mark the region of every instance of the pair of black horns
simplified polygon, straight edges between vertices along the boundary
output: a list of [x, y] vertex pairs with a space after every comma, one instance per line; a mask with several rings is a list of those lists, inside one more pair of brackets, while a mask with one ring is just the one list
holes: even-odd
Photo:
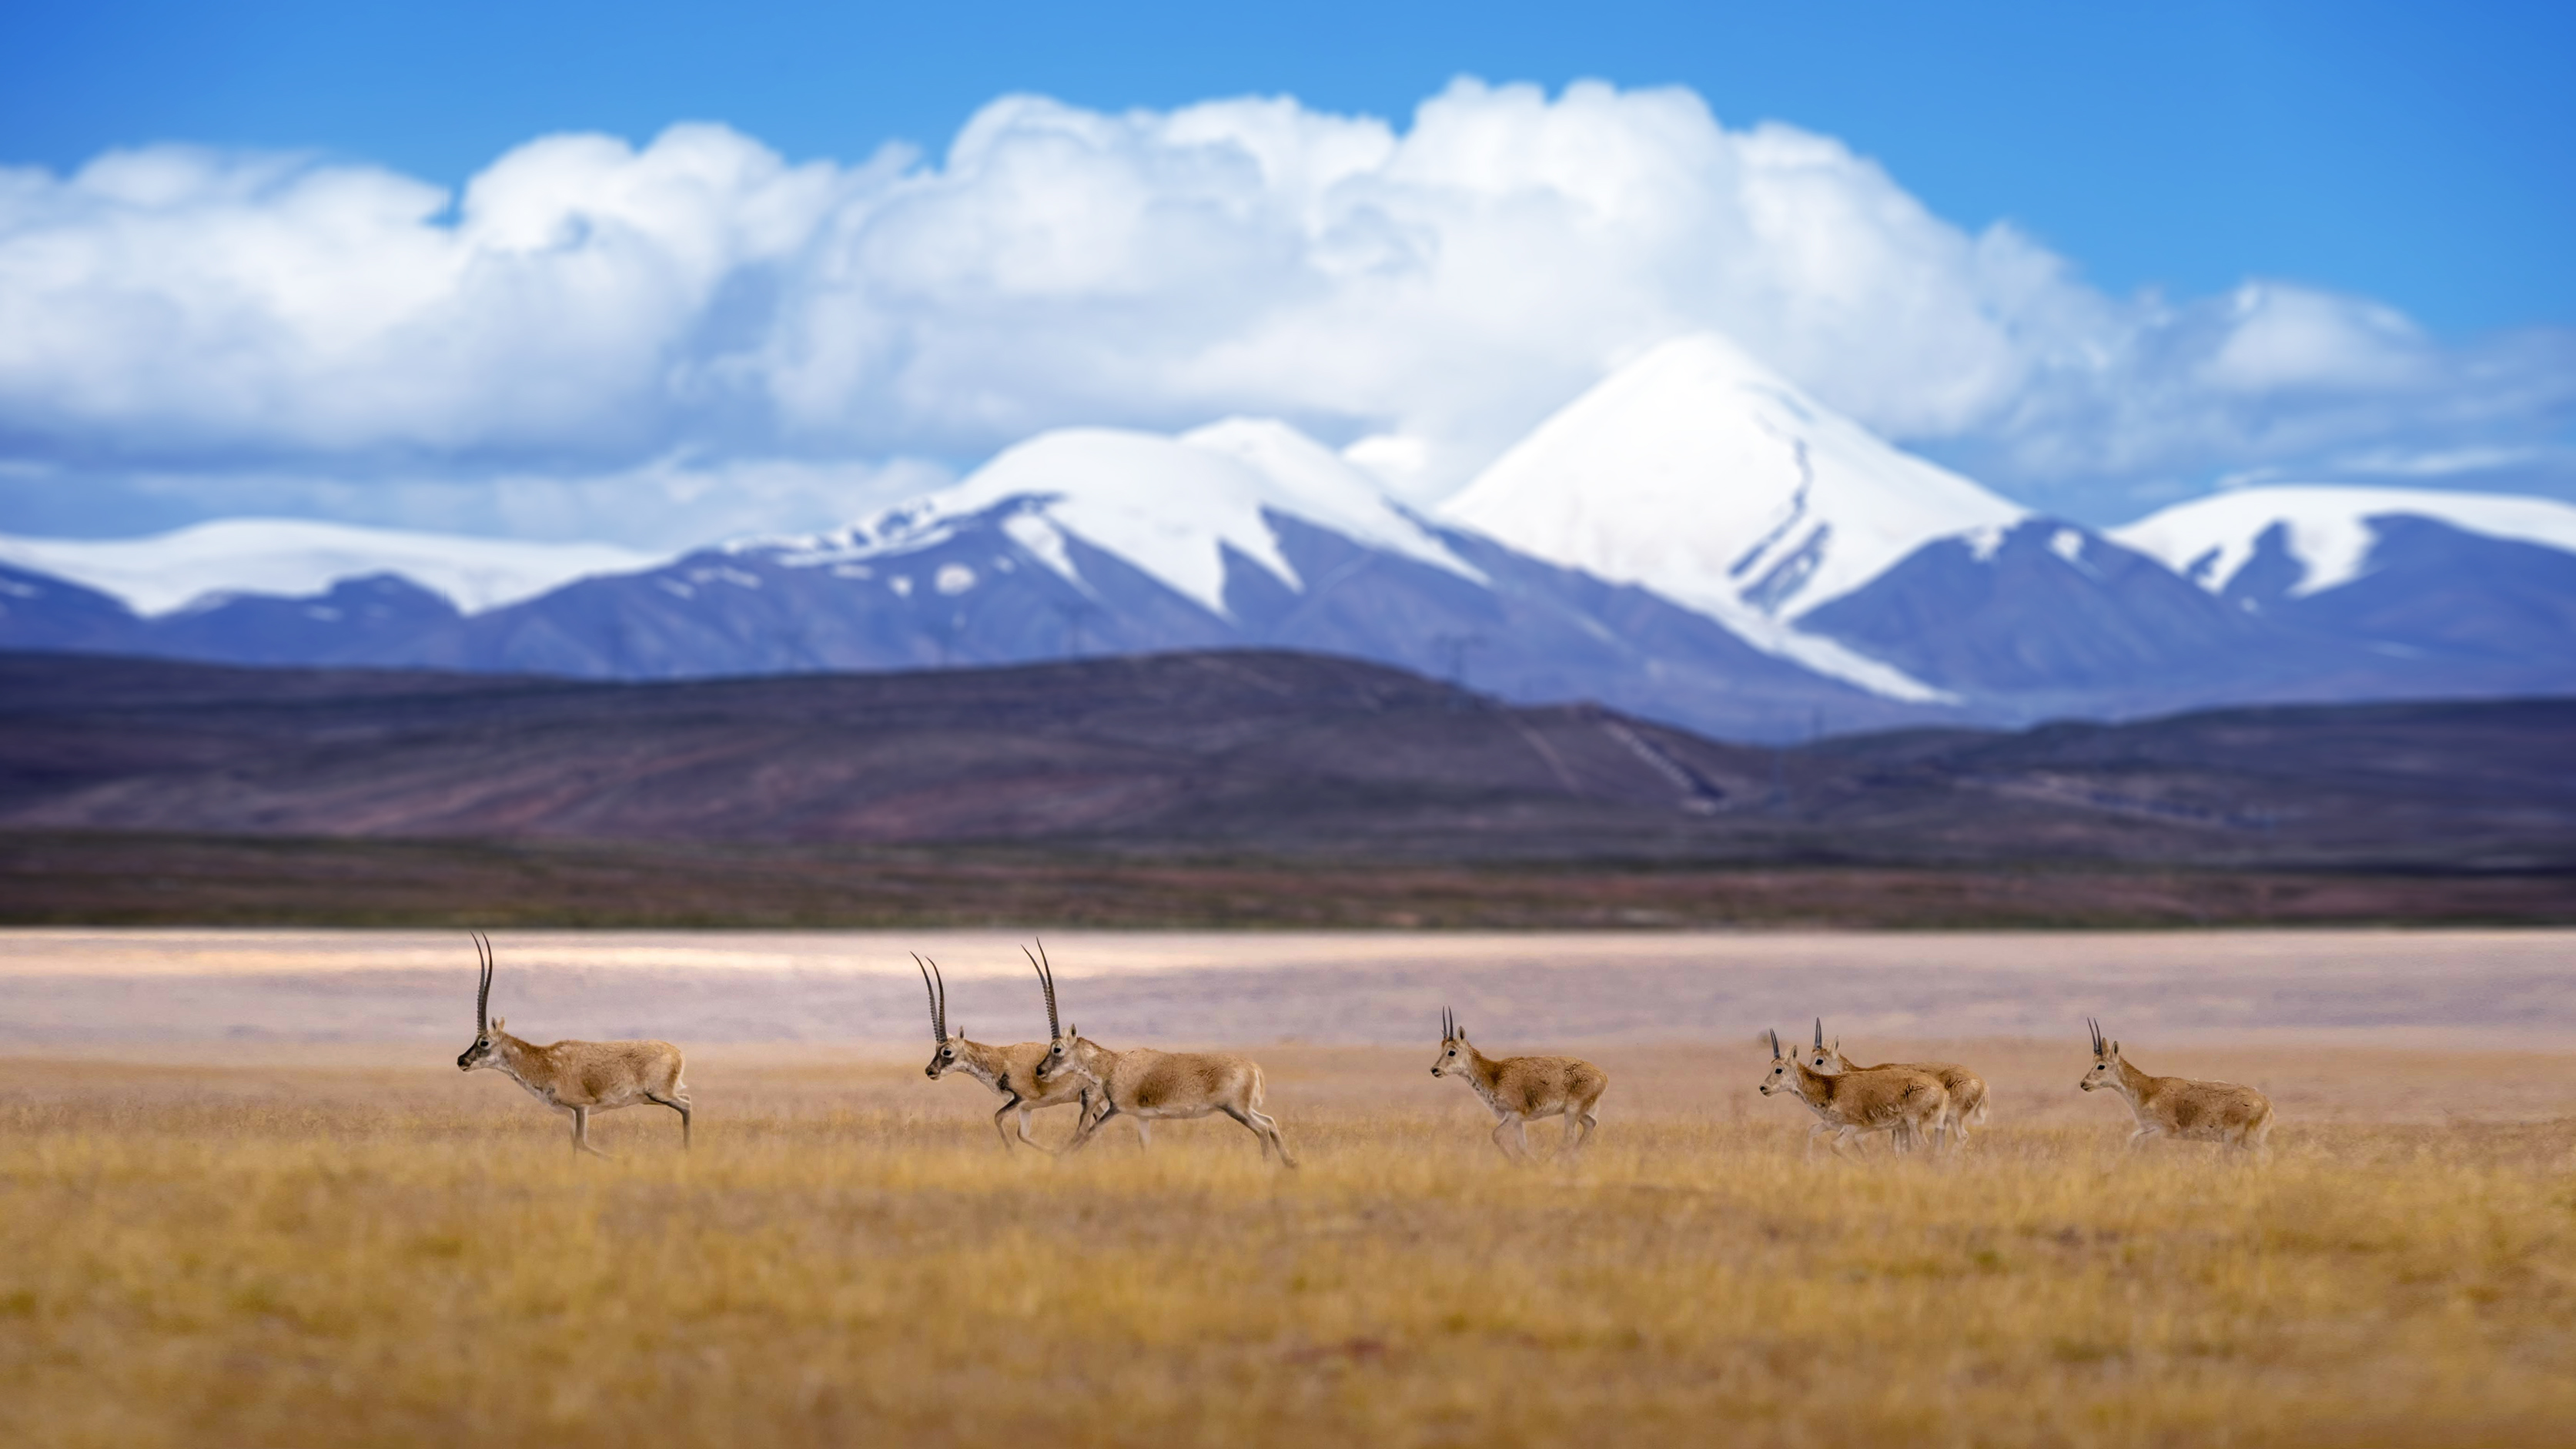
[[480, 971], [476, 1012], [476, 1030], [478, 1037], [488, 1030], [490, 1019], [488, 1005], [494, 971], [494, 953], [488, 938], [481, 931], [471, 931], [470, 935], [477, 947]]
[[1457, 1023], [1454, 1013], [1451, 1009], [1444, 1007], [1442, 1013], [1442, 1029], [1444, 1042], [1457, 1040], [1459, 1035]]
[[929, 998], [935, 1044], [944, 1044], [948, 1039], [945, 1021], [944, 978], [939, 977], [935, 962], [927, 962], [917, 953], [911, 953], [922, 975]]
[[2088, 1016], [2087, 1021], [2094, 1050], [2098, 1056], [2104, 1053], [2106, 1044], [2103, 1033], [2096, 1019]]
[[1063, 1035], [1059, 1025], [1057, 998], [1051, 971], [1051, 963], [1046, 959], [1042, 939], [1038, 939], [1034, 954], [1024, 945], [1023, 951], [1041, 981], [1048, 1021], [1050, 1041], [1060, 1040]]

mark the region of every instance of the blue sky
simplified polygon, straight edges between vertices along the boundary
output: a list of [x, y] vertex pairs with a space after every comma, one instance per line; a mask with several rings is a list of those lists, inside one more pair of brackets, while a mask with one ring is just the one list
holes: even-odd
[[[1173, 116], [1230, 96], [1294, 96], [1305, 115], [1381, 117], [1400, 136], [1455, 77], [1536, 82], [1549, 99], [1589, 77], [1632, 97], [1684, 86], [1731, 138], [1769, 119], [1842, 146], [1840, 206], [1918, 206], [1949, 229], [1879, 242], [1974, 257], [1940, 263], [1999, 337], [2047, 333], [1985, 396], [1944, 396], [1940, 373], [1998, 364], [1923, 352], [1924, 396], [1837, 363], [1852, 337], [1706, 297], [1688, 278], [1653, 299], [1585, 295], [1587, 306], [1630, 309], [1633, 337], [1583, 329], [1524, 340], [1582, 356], [1493, 379], [1491, 417], [1455, 399], [1415, 398], [1379, 417], [1325, 388], [1253, 366], [1238, 384], [1136, 389], [1123, 414], [1099, 395], [1038, 389], [907, 413], [885, 401], [983, 370], [830, 372], [815, 316], [888, 328], [885, 298], [780, 321], [775, 310], [821, 286], [755, 238], [657, 331], [624, 336], [692, 377], [669, 428], [600, 421], [658, 393], [593, 352], [562, 356], [504, 406], [450, 397], [406, 411], [346, 397], [288, 417], [310, 374], [288, 367], [222, 397], [156, 376], [167, 348], [59, 364], [30, 345], [0, 363], [0, 529], [110, 532], [247, 507], [535, 532], [598, 531], [637, 486], [741, 492], [727, 527], [772, 509], [790, 523], [971, 463], [1023, 427], [1078, 420], [1185, 426], [1212, 408], [1268, 405], [1329, 437], [1419, 433], [1446, 463], [1418, 486], [1434, 493], [1545, 402], [1660, 326], [1722, 324], [1863, 421], [2025, 498], [2105, 522], [2229, 478], [2328, 470], [2576, 492], [2565, 453], [2576, 287], [2575, 87], [2576, 7], [2533, 5], [1213, 5], [857, 7], [450, 4], [29, 4], [0, 17], [0, 163], [47, 179], [0, 209], [0, 284], [59, 276], [28, 257], [144, 255], [131, 209], [175, 195], [250, 197], [241, 237], [264, 236], [366, 178], [399, 213], [398, 180], [457, 193], [541, 137], [603, 132], [651, 155], [673, 122], [710, 121], [782, 165], [835, 168], [808, 186], [797, 256], [877, 224], [868, 163], [891, 140], [925, 153], [879, 161], [932, 190], [965, 177], [945, 156], [960, 128], [1008, 93], [1050, 96], [1076, 117]], [[197, 259], [150, 257], [60, 335], [86, 338], [142, 297], [195, 318], [212, 307]], [[1156, 328], [1147, 312], [1206, 309], [1180, 294], [1123, 310], [1102, 300], [1078, 319], [1200, 370], [1232, 346]], [[2193, 376], [2236, 368], [2216, 430], [2130, 415], [2125, 398], [2170, 393], [2185, 353]], [[177, 144], [197, 160], [111, 176], [115, 218], [66, 181], [106, 152]], [[601, 186], [614, 158], [547, 158], [523, 185]], [[2063, 361], [2116, 337], [2131, 370], [2075, 389]], [[203, 343], [210, 359], [284, 346], [266, 315]], [[753, 403], [706, 400], [756, 352], [774, 385]], [[1616, 264], [1653, 270], [1737, 236], [1719, 229]], [[1638, 104], [1609, 124], [1641, 146], [1683, 124]], [[547, 413], [525, 399], [592, 366], [605, 381]], [[1167, 137], [1114, 168], [1119, 178], [1172, 175]], [[955, 312], [920, 313], [894, 351], [960, 328]], [[2058, 268], [2060, 293], [2031, 303], [2013, 268]], [[1246, 287], [1238, 252], [1191, 254]], [[328, 315], [332, 302], [288, 297], [279, 316]], [[1893, 263], [1869, 284], [1901, 298], [1908, 273]], [[767, 326], [798, 343], [710, 341]], [[883, 255], [882, 228], [833, 265]], [[1128, 155], [1129, 140], [1092, 138], [1090, 156]], [[354, 355], [296, 333], [310, 357]], [[2357, 360], [2312, 366], [2343, 338]], [[814, 408], [869, 421], [816, 427]], [[1048, 354], [1005, 338], [996, 357]], [[453, 226], [454, 204], [410, 224]], [[346, 285], [401, 290], [395, 274]]]

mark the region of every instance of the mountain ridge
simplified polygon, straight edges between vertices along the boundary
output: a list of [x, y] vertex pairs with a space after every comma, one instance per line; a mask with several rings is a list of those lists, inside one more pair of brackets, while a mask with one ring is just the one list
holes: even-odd
[[[2046, 518], [1867, 435], [1720, 338], [1693, 334], [1656, 348], [1569, 403], [1446, 505], [1420, 512], [1398, 503], [1365, 470], [1281, 421], [1235, 418], [1171, 437], [1118, 429], [1062, 429], [1027, 439], [953, 485], [823, 533], [744, 539], [603, 571], [597, 550], [249, 523], [230, 534], [260, 545], [228, 565], [206, 553], [225, 525], [119, 545], [0, 539], [0, 645], [267, 665], [372, 664], [628, 679], [1004, 664], [1099, 654], [1222, 648], [1319, 650], [1440, 675], [1521, 703], [1586, 701], [1734, 739], [1783, 741], [1833, 730], [2143, 715], [2224, 703], [2576, 692], [2576, 509], [2549, 500], [2359, 488], [2257, 489], [2181, 505], [2112, 531]], [[255, 577], [309, 592], [203, 592], [206, 583]], [[27, 565], [70, 562], [119, 594]]]

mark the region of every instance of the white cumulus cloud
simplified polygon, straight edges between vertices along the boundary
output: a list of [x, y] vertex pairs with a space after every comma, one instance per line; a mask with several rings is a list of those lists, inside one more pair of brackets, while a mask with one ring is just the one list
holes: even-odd
[[1050, 425], [1109, 424], [1176, 430], [1229, 414], [1281, 415], [1329, 437], [1424, 501], [1442, 495], [1606, 370], [1681, 331], [1721, 330], [1837, 408], [2040, 505], [2123, 514], [2122, 489], [2350, 457], [2547, 446], [2576, 407], [2576, 341], [2548, 330], [2447, 347], [2380, 303], [2262, 281], [2216, 299], [2113, 298], [2010, 225], [1963, 230], [1837, 140], [1777, 124], [1727, 129], [1693, 93], [1580, 84], [1560, 93], [1459, 81], [1399, 126], [1258, 97], [1109, 115], [1026, 95], [993, 101], [935, 158], [893, 148], [859, 163], [791, 162], [722, 125], [678, 126], [641, 147], [601, 136], [550, 136], [514, 149], [454, 193], [369, 165], [168, 147], [106, 155], [71, 174], [0, 169], [0, 465], [0, 490], [134, 476], [310, 479], [324, 492], [392, 476], [598, 502], [590, 531], [634, 537], [614, 483], [641, 478], [666, 498], [676, 477], [915, 477], [905, 457], [966, 464]]

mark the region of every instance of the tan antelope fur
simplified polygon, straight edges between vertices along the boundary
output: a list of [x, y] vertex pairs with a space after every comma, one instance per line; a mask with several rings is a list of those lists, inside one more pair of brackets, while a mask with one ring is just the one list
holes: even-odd
[[561, 1041], [541, 1047], [505, 1033], [505, 1020], [488, 1013], [495, 959], [488, 939], [478, 932], [473, 935], [481, 962], [477, 1009], [477, 1038], [456, 1062], [462, 1072], [487, 1068], [502, 1071], [548, 1106], [568, 1113], [572, 1121], [572, 1145], [577, 1151], [606, 1156], [590, 1143], [587, 1132], [589, 1114], [648, 1102], [669, 1107], [680, 1115], [685, 1149], [692, 1142], [691, 1101], [683, 1076], [683, 1053], [673, 1044], [657, 1040], [595, 1042]]
[[1429, 1069], [1435, 1078], [1454, 1074], [1465, 1082], [1498, 1118], [1491, 1139], [1508, 1160], [1527, 1161], [1534, 1156], [1525, 1132], [1528, 1121], [1562, 1115], [1566, 1125], [1554, 1155], [1562, 1158], [1579, 1151], [1599, 1123], [1593, 1109], [1606, 1089], [1607, 1074], [1591, 1063], [1568, 1057], [1527, 1056], [1496, 1059], [1485, 1056], [1469, 1042], [1453, 1013], [1443, 1009], [1441, 1053]]
[[[1096, 1089], [1105, 1101], [1098, 1113], [1080, 1127], [1065, 1152], [1081, 1149], [1111, 1119], [1123, 1116], [1138, 1123], [1141, 1139], [1146, 1121], [1200, 1118], [1220, 1113], [1240, 1123], [1258, 1139], [1265, 1161], [1274, 1147], [1284, 1167], [1298, 1167], [1275, 1120], [1262, 1111], [1266, 1088], [1262, 1067], [1245, 1056], [1219, 1053], [1170, 1053], [1146, 1048], [1113, 1052], [1079, 1035], [1078, 1028], [1068, 1027], [1054, 1037], [1036, 1078], [1043, 1086], [1079, 1080]], [[1052, 1005], [1052, 973], [1041, 964], [1041, 973]]]
[[2275, 1119], [2272, 1105], [2260, 1091], [2239, 1085], [2174, 1077], [2154, 1077], [2125, 1062], [2118, 1041], [2105, 1041], [2097, 1021], [2087, 1018], [2096, 1061], [2079, 1082], [2082, 1091], [2113, 1090], [2128, 1103], [2137, 1125], [2126, 1144], [2133, 1152], [2156, 1138], [2218, 1142], [2251, 1153], [2260, 1153]]
[[1833, 1075], [1860, 1070], [1882, 1070], [1894, 1068], [1921, 1072], [1940, 1080], [1948, 1095], [1949, 1109], [1935, 1130], [1946, 1146], [1963, 1146], [1968, 1139], [1968, 1126], [1984, 1126], [1988, 1119], [1988, 1089], [1984, 1080], [1965, 1067], [1950, 1063], [1885, 1063], [1864, 1069], [1839, 1052], [1839, 1039], [1827, 1046], [1819, 1018], [1815, 1030], [1815, 1044], [1806, 1055], [1807, 1066], [1820, 1074]]
[[[1089, 1116], [1093, 1098], [1086, 1084], [1076, 1081], [1046, 1087], [1037, 1082], [1037, 1069], [1049, 1049], [1046, 1041], [997, 1046], [976, 1043], [949, 1032], [945, 1014], [944, 982], [935, 965], [913, 955], [928, 990], [935, 1048], [924, 1074], [934, 1081], [953, 1069], [987, 1086], [1003, 1099], [992, 1120], [1006, 1152], [1013, 1146], [1006, 1120], [1016, 1114], [1019, 1140], [1046, 1153], [1061, 1151], [1044, 1147], [1030, 1133], [1031, 1112], [1036, 1109], [1078, 1103], [1082, 1110], [1077, 1117]], [[1048, 1001], [1051, 1037], [1054, 1029], [1055, 1003], [1050, 991]]]
[[1811, 1159], [1817, 1137], [1829, 1135], [1829, 1145], [1838, 1156], [1850, 1157], [1856, 1140], [1882, 1132], [1889, 1133], [1895, 1152], [1906, 1153], [1916, 1142], [1925, 1140], [1950, 1109], [1947, 1091], [1938, 1079], [1924, 1072], [1900, 1067], [1870, 1068], [1832, 1075], [1816, 1073], [1796, 1054], [1784, 1053], [1775, 1030], [1769, 1034], [1773, 1061], [1758, 1089], [1765, 1096], [1788, 1093], [1807, 1106], [1817, 1119], [1808, 1133], [1805, 1155]]

